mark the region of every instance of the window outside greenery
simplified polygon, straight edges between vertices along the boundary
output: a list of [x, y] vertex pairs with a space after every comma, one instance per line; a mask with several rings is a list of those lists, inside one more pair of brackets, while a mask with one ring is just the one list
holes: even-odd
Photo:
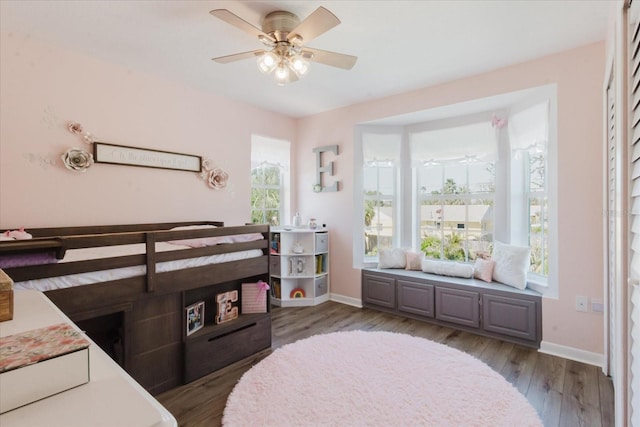
[[[490, 257], [496, 233], [508, 242], [510, 237], [523, 245], [528, 243], [531, 249], [530, 272], [545, 277], [549, 275], [549, 213], [547, 179], [547, 140], [538, 139], [527, 146], [511, 144], [504, 128], [501, 134], [484, 121], [484, 141], [495, 137], [495, 143], [508, 145], [493, 154], [489, 151], [476, 151], [479, 145], [474, 136], [481, 126], [473, 124], [473, 132], [467, 135], [458, 130], [468, 125], [463, 122], [449, 128], [438, 128], [431, 141], [424, 137], [418, 141], [417, 158], [388, 161], [375, 161], [365, 159], [387, 158], [383, 145], [368, 144], [369, 133], [363, 132], [363, 146], [367, 150], [363, 167], [364, 259], [371, 261], [376, 259], [380, 249], [395, 247], [411, 247], [401, 237], [411, 235], [416, 247], [429, 258], [473, 263], [478, 257]], [[512, 218], [511, 231], [507, 220], [501, 222], [497, 233], [495, 219], [498, 212], [501, 218]], [[412, 150], [405, 135], [400, 142], [406, 152]], [[509, 153], [510, 158], [500, 158], [498, 153]], [[411, 192], [404, 191], [401, 187], [411, 185]], [[454, 151], [458, 158], [445, 156]], [[504, 177], [502, 182], [496, 182], [496, 176]], [[381, 151], [377, 157], [375, 149]]]
[[263, 164], [251, 170], [251, 221], [255, 224], [269, 224], [274, 226], [281, 224], [281, 219], [282, 181], [282, 175], [279, 167], [274, 165]]
[[544, 276], [548, 275], [548, 220], [549, 216], [546, 183], [547, 157], [545, 152], [540, 148], [536, 152], [526, 152], [528, 172], [527, 195], [529, 218], [529, 244], [531, 248], [531, 264], [530, 271], [537, 274]]
[[429, 258], [463, 261], [473, 261], [479, 256], [486, 256], [490, 255], [493, 238], [493, 213], [495, 178], [493, 163], [475, 162], [462, 163], [435, 164], [418, 168], [418, 192], [420, 225], [419, 230], [420, 249]]
[[364, 234], [365, 242], [365, 257], [376, 257], [380, 249], [393, 247], [394, 211], [394, 195], [396, 168], [389, 163], [372, 163], [364, 167], [364, 219], [365, 230]]

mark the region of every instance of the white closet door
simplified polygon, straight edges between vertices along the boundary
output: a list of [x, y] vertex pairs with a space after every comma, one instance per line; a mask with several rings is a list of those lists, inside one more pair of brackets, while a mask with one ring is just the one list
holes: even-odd
[[630, 208], [629, 223], [629, 276], [628, 283], [630, 287], [628, 295], [630, 295], [629, 342], [630, 353], [629, 368], [629, 400], [631, 404], [630, 425], [634, 427], [640, 427], [640, 291], [637, 286], [640, 281], [640, 12], [640, 3], [634, 0], [629, 11], [630, 31], [629, 38], [630, 44], [629, 69], [630, 81], [630, 144], [628, 154], [629, 162], [629, 191], [630, 195], [629, 204]]
[[606, 135], [607, 139], [606, 154], [606, 180], [607, 217], [606, 230], [607, 256], [607, 297], [608, 315], [606, 321], [607, 332], [605, 345], [606, 367], [606, 374], [615, 377], [615, 364], [612, 358], [615, 354], [616, 321], [614, 320], [616, 315], [616, 280], [617, 250], [616, 227], [618, 223], [616, 214], [617, 208], [616, 200], [617, 182], [616, 176], [617, 170], [616, 165], [617, 155], [616, 157], [617, 144], [615, 124], [615, 114], [616, 108], [614, 71], [612, 70], [610, 80], [606, 92]]

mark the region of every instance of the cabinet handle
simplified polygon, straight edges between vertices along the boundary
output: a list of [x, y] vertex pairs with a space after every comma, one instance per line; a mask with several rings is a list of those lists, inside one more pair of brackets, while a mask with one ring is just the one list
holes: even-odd
[[251, 323], [240, 328], [214, 337], [208, 339], [208, 342], [211, 342], [229, 335], [234, 334], [241, 331], [246, 329], [251, 328], [257, 325], [257, 323]]

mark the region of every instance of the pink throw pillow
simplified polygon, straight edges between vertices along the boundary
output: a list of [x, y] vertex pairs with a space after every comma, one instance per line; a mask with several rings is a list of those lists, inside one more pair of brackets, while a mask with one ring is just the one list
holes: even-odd
[[493, 271], [495, 266], [495, 261], [491, 260], [481, 259], [483, 258], [477, 258], [474, 267], [474, 277], [478, 279], [482, 280], [486, 282], [492, 282]]
[[406, 265], [405, 270], [414, 270], [421, 271], [422, 267], [422, 260], [423, 254], [418, 252], [408, 251], [406, 253]]

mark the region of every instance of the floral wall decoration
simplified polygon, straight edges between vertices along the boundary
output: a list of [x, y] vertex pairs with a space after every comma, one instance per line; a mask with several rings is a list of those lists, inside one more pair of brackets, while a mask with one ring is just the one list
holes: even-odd
[[[67, 123], [67, 128], [69, 132], [80, 137], [84, 143], [92, 147], [90, 151], [74, 147], [67, 150], [61, 157], [66, 168], [73, 171], [84, 172], [95, 163], [93, 155], [93, 146], [95, 139], [91, 133], [85, 132], [81, 124], [77, 122], [72, 121]], [[229, 176], [225, 170], [215, 165], [211, 159], [202, 157], [201, 172], [197, 173], [198, 177], [203, 180], [211, 188], [215, 190], [223, 189], [227, 188]]]
[[229, 177], [228, 173], [221, 168], [214, 166], [212, 160], [207, 158], [203, 158], [202, 163], [202, 172], [199, 174], [200, 178], [204, 180], [210, 188], [215, 189], [213, 190], [223, 189], [227, 187]]
[[[75, 147], [67, 150], [61, 157], [66, 168], [73, 171], [85, 172], [94, 162], [92, 153]], [[76, 122], [67, 122], [67, 128], [72, 134], [80, 136], [85, 143], [91, 145], [93, 142], [93, 137], [89, 132], [84, 133], [81, 124]]]

